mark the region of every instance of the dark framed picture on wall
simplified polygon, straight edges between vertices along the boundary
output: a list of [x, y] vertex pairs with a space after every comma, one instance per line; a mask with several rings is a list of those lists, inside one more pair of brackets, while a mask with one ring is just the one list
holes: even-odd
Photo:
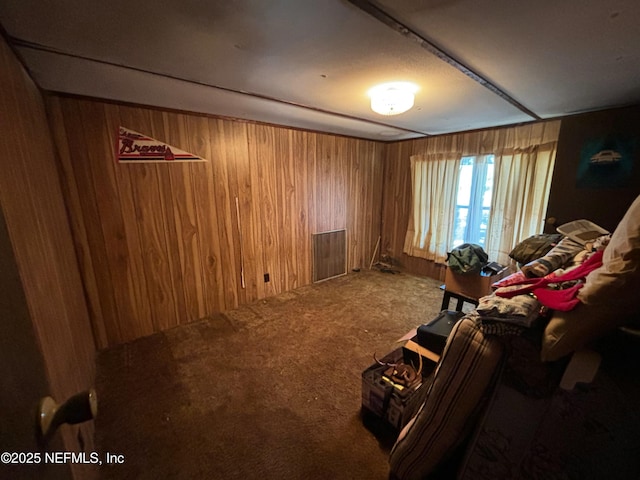
[[605, 189], [629, 187], [632, 179], [632, 174], [634, 167], [634, 156], [636, 144], [635, 138], [625, 137], [604, 136], [589, 139], [584, 142], [581, 151], [576, 180], [576, 187], [582, 189]]

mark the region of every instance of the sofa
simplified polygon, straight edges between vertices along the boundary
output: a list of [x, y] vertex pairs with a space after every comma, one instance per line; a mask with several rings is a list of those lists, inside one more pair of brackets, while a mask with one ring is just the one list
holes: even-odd
[[[640, 417], [626, 399], [629, 395], [614, 382], [621, 365], [604, 370], [612, 351], [598, 351], [598, 345], [613, 335], [631, 352], [637, 351], [640, 343], [628, 325], [636, 319], [640, 310], [636, 292], [640, 292], [640, 195], [629, 208], [601, 253], [600, 263], [574, 285], [575, 301], [565, 309], [541, 308], [532, 322], [505, 329], [503, 333], [485, 327], [477, 311], [472, 312], [457, 323], [449, 337], [425, 399], [416, 414], [402, 430], [390, 454], [390, 478], [400, 480], [437, 478], [445, 464], [455, 458], [455, 479], [557, 479], [640, 478]], [[630, 392], [640, 392], [630, 374]]]

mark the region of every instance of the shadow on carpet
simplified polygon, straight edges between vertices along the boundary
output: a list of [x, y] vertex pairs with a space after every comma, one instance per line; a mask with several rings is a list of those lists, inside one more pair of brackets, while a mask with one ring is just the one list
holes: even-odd
[[439, 312], [442, 295], [436, 280], [404, 274], [389, 275], [375, 271], [365, 271], [301, 288], [99, 353], [97, 383], [100, 411], [96, 421], [96, 440], [99, 451], [124, 454], [125, 464], [101, 466], [100, 479], [186, 478], [232, 479], [386, 479], [388, 475], [388, 454], [396, 434], [361, 417], [361, 372], [373, 362], [373, 352], [384, 353], [394, 348], [394, 342], [410, 329], [433, 318]]

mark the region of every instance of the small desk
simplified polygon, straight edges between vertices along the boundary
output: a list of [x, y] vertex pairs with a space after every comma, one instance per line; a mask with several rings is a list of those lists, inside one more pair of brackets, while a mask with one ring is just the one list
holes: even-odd
[[450, 299], [453, 298], [457, 300], [456, 307], [455, 311], [462, 311], [463, 306], [464, 302], [470, 303], [476, 306], [479, 304], [478, 299], [466, 296], [446, 289], [444, 284], [439, 287], [444, 292], [443, 296], [443, 300], [441, 310], [449, 310]]

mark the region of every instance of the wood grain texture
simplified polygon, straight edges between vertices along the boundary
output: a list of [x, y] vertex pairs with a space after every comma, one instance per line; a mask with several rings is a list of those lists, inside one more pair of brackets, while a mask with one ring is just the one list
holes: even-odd
[[[101, 349], [312, 283], [312, 233], [346, 228], [348, 269], [367, 266], [380, 233], [384, 144], [279, 127], [52, 95], [48, 102], [54, 138], [60, 152], [65, 194], [98, 344]], [[208, 160], [200, 163], [118, 164], [115, 160], [116, 133], [120, 124]], [[240, 285], [242, 264], [245, 286]], [[264, 273], [269, 273], [270, 282], [264, 282]]]
[[[24, 71], [4, 40], [0, 38], [0, 145], [0, 206], [2, 210], [33, 328], [43, 360], [50, 391], [41, 393], [52, 395], [59, 403], [93, 385], [95, 345], [84, 296], [83, 287], [64, 201], [43, 99], [38, 89]], [[93, 442], [92, 424], [62, 429], [65, 446], [69, 451], [82, 451], [77, 435], [81, 432], [87, 449], [92, 450]], [[24, 398], [20, 400], [35, 405], [39, 398]], [[82, 244], [78, 244], [80, 257], [86, 256]], [[110, 186], [108, 179], [103, 179], [105, 188]], [[23, 375], [30, 376], [27, 365]], [[91, 207], [98, 208], [95, 200]]]

